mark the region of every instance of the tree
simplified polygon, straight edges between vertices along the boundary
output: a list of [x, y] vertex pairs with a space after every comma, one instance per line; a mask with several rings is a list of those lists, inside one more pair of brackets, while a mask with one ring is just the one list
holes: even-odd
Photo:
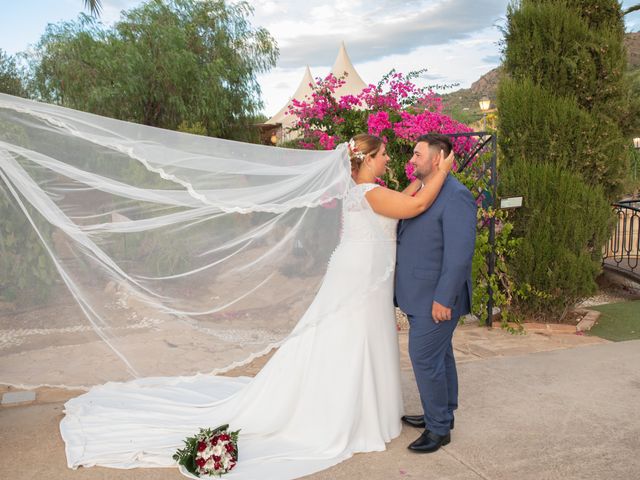
[[81, 14], [77, 21], [50, 25], [40, 41], [32, 63], [32, 89], [34, 96], [69, 107], [121, 119], [174, 130], [181, 125], [188, 130], [198, 123], [208, 135], [226, 138], [247, 138], [250, 121], [262, 108], [256, 75], [274, 66], [278, 51], [274, 40], [264, 28], [253, 28], [248, 19], [254, 10], [246, 1], [227, 5], [223, 0], [153, 0], [127, 12], [111, 29], [105, 28], [94, 18]]
[[86, 8], [90, 9], [89, 10], [91, 15], [95, 17], [98, 17], [102, 8], [101, 1], [99, 0], [84, 0], [85, 9]]
[[613, 219], [609, 202], [617, 198], [626, 175], [629, 156], [626, 137], [633, 122], [628, 115], [634, 108], [630, 103], [629, 79], [626, 74], [626, 54], [623, 43], [624, 27], [620, 5], [616, 0], [522, 0], [508, 7], [503, 54], [506, 77], [501, 81], [498, 94], [500, 145], [503, 155], [500, 166], [501, 192], [505, 195], [524, 195], [525, 206], [513, 213], [514, 232], [523, 238], [512, 263], [518, 279], [545, 294], [531, 298], [520, 306], [533, 314], [555, 316], [579, 298], [590, 294], [596, 289], [595, 279], [601, 268], [601, 252]]
[[6, 54], [1, 48], [0, 51], [0, 92], [17, 96], [26, 96], [26, 92], [24, 87], [21, 73], [18, 68], [14, 57]]
[[623, 11], [623, 15], [626, 15], [636, 11], [640, 10], [640, 4], [637, 4], [630, 7]]
[[624, 79], [627, 63], [627, 56], [624, 44], [624, 24], [618, 3], [614, 0], [574, 0], [570, 6], [561, 0], [525, 0], [508, 7], [508, 28], [505, 32], [504, 67], [510, 77], [516, 79], [530, 78], [538, 85], [560, 97], [572, 97], [582, 109], [607, 116], [620, 125], [626, 120], [627, 106], [625, 95], [628, 91], [628, 84]]

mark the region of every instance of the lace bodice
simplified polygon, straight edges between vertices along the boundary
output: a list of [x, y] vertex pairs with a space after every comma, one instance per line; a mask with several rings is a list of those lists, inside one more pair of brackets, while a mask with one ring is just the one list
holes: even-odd
[[396, 237], [396, 232], [397, 220], [380, 215], [374, 212], [366, 199], [365, 194], [373, 188], [379, 187], [379, 185], [370, 183], [365, 183], [357, 185], [350, 190], [345, 198], [343, 208], [343, 230], [342, 241], [395, 241]]

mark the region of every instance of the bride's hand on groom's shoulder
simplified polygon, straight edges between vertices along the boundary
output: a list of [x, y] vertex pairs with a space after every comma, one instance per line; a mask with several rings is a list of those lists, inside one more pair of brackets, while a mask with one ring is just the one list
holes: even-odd
[[443, 149], [441, 150], [439, 155], [440, 155], [438, 167], [438, 170], [446, 175], [450, 172], [453, 166], [454, 158], [455, 158], [453, 150], [449, 153], [449, 155], [445, 158]]

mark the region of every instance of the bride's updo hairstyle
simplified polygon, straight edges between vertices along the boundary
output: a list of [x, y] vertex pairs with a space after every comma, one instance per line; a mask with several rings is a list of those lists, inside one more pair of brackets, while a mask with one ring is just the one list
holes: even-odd
[[351, 168], [352, 174], [356, 174], [359, 170], [367, 155], [374, 156], [377, 154], [384, 142], [379, 137], [367, 134], [358, 134], [351, 139], [348, 144], [348, 150], [350, 158]]

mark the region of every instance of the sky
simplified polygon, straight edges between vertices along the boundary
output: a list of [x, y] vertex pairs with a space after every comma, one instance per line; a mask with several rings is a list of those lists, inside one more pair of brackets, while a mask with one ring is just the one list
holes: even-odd
[[[286, 103], [302, 79], [305, 66], [309, 64], [313, 77], [323, 77], [328, 74], [336, 58], [340, 44], [344, 41], [349, 55], [356, 69], [366, 83], [375, 83], [392, 68], [405, 73], [415, 70], [428, 69], [418, 83], [428, 85], [458, 84], [458, 88], [465, 88], [500, 63], [500, 26], [504, 25], [508, 0], [328, 0], [303, 2], [299, 0], [252, 0], [255, 11], [250, 23], [266, 28], [276, 40], [280, 51], [276, 67], [258, 77], [267, 116], [274, 114]], [[37, 42], [48, 24], [75, 19], [84, 9], [84, 0], [1, 0], [0, 19], [0, 48], [12, 55], [25, 50]], [[120, 12], [142, 4], [142, 0], [102, 0], [101, 21], [109, 26], [119, 19]], [[625, 18], [627, 31], [640, 32], [640, 11]], [[623, 8], [635, 4], [640, 0], [624, 0]]]

